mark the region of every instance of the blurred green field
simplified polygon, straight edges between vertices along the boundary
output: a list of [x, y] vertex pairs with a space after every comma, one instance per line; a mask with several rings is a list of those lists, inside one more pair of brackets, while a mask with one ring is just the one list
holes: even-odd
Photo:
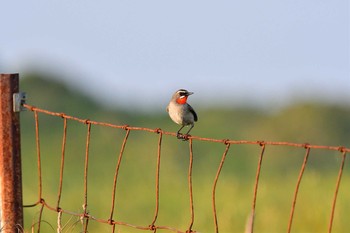
[[[280, 141], [350, 147], [350, 110], [348, 106], [333, 106], [316, 103], [300, 103], [272, 112], [240, 107], [225, 109], [200, 108], [196, 109], [201, 119], [192, 132], [193, 135], [218, 139]], [[119, 172], [114, 220], [147, 227], [152, 222], [155, 208], [155, 182], [158, 134], [140, 131], [131, 131]], [[262, 168], [256, 205], [255, 232], [286, 232], [295, 187], [306, 149], [283, 146], [266, 146]], [[21, 89], [27, 92], [29, 97], [28, 103], [52, 111], [61, 112], [81, 118], [118, 124], [162, 129], [166, 131], [176, 131], [178, 127], [168, 118], [165, 112], [150, 114], [102, 108], [85, 96], [67, 89], [64, 85], [37, 78], [33, 75], [21, 80]], [[254, 145], [232, 145], [226, 159], [217, 185], [216, 198], [219, 227], [220, 232], [244, 232], [246, 221], [251, 211], [256, 170], [261, 147]], [[328, 230], [329, 220], [336, 181], [341, 161], [341, 153], [336, 151], [311, 150], [309, 160], [301, 185], [293, 221], [292, 232], [324, 232]], [[156, 225], [168, 226], [185, 231], [190, 223], [190, 211], [187, 175], [189, 163], [189, 144], [169, 136], [164, 136], [162, 144], [160, 178], [160, 208]], [[125, 130], [92, 125], [88, 177], [88, 212], [95, 217], [106, 220], [109, 218], [112, 196], [113, 178]], [[200, 232], [215, 232], [212, 207], [212, 187], [225, 145], [194, 140], [193, 145], [194, 158], [193, 169], [193, 187], [195, 219], [193, 229]], [[87, 125], [68, 120], [66, 152], [62, 197], [60, 207], [69, 211], [81, 213], [84, 200], [84, 174], [85, 146]], [[43, 197], [50, 206], [55, 207], [57, 203], [63, 130], [63, 122], [61, 118], [39, 114], [40, 127], [43, 187]], [[38, 178], [34, 120], [32, 111], [21, 112], [24, 204], [32, 204], [38, 200]], [[350, 213], [350, 178], [349, 162], [347, 159], [338, 196], [332, 232], [342, 232], [350, 227], [347, 217]], [[57, 232], [57, 213], [44, 208], [40, 232]], [[78, 218], [63, 214], [62, 218], [63, 232], [82, 232], [82, 225]], [[36, 226], [40, 207], [25, 208], [25, 231], [31, 233], [31, 225]], [[89, 221], [89, 232], [113, 232], [110, 225]], [[115, 232], [143, 232], [129, 227], [117, 226]], [[164, 110], [166, 106], [161, 106], [160, 111]]]

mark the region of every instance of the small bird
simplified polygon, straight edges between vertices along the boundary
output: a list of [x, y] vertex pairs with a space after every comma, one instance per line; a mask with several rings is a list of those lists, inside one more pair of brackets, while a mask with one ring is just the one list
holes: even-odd
[[[187, 136], [194, 126], [194, 121], [195, 123], [198, 119], [197, 115], [193, 108], [187, 103], [187, 100], [188, 96], [193, 94], [193, 92], [190, 92], [184, 89], [180, 89], [174, 93], [167, 107], [167, 112], [168, 112], [171, 119], [176, 123], [183, 126], [177, 131], [177, 138], [186, 140], [186, 136]], [[190, 125], [192, 126], [190, 128], [184, 136], [180, 132], [184, 127]]]

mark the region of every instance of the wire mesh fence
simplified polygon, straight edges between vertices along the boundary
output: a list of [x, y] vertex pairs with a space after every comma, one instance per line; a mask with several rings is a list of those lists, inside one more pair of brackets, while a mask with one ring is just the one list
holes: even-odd
[[[57, 223], [49, 223], [53, 231], [62, 232], [69, 232], [73, 229], [66, 226], [72, 217], [76, 219], [75, 224], [81, 227], [79, 231], [86, 232], [91, 232], [91, 225], [96, 223], [107, 225], [106, 232], [120, 232], [119, 226], [125, 227], [125, 233], [132, 229], [137, 231], [192, 232], [196, 232], [195, 221], [199, 219], [195, 211], [196, 197], [193, 190], [193, 180], [194, 152], [193, 145], [195, 141], [206, 143], [215, 143], [223, 146], [223, 152], [216, 152], [222, 156], [218, 166], [214, 164], [216, 172], [211, 181], [211, 213], [214, 229], [200, 229], [205, 232], [219, 232], [221, 224], [228, 219], [222, 220], [224, 215], [219, 215], [217, 203], [219, 199], [217, 195], [218, 185], [224, 164], [227, 160], [227, 156], [232, 150], [232, 146], [239, 145], [258, 146], [260, 150], [253, 184], [250, 208], [246, 216], [245, 232], [259, 232], [259, 229], [255, 229], [255, 217], [257, 213], [257, 205], [259, 194], [260, 177], [267, 147], [278, 147], [299, 148], [304, 151], [303, 159], [295, 184], [286, 227], [286, 232], [292, 232], [301, 184], [308, 164], [311, 151], [317, 150], [326, 151], [334, 151], [340, 157], [339, 166], [332, 196], [328, 217], [327, 232], [332, 232], [334, 220], [336, 214], [337, 200], [347, 154], [350, 150], [349, 148], [343, 147], [293, 143], [285, 142], [255, 141], [205, 138], [194, 136], [188, 136], [187, 140], [188, 146], [187, 191], [188, 200], [187, 217], [187, 226], [183, 228], [160, 223], [159, 218], [161, 214], [161, 201], [164, 194], [160, 184], [162, 165], [161, 161], [165, 160], [162, 149], [164, 136], [176, 137], [176, 133], [165, 131], [159, 128], [154, 129], [124, 125], [118, 125], [74, 117], [63, 113], [54, 112], [24, 104], [24, 107], [33, 113], [35, 125], [36, 160], [37, 178], [37, 202], [30, 204], [24, 204], [25, 209], [38, 208], [35, 221], [31, 226], [32, 232], [41, 232], [45, 221], [44, 215], [45, 210], [56, 216]], [[157, 135], [158, 139], [152, 143], [156, 144], [153, 196], [152, 200], [147, 201], [154, 204], [152, 217], [147, 216], [148, 224], [140, 225], [133, 222], [122, 221], [118, 209], [118, 204], [124, 201], [118, 197], [118, 188], [121, 181], [120, 171], [124, 165], [126, 147], [136, 145], [129, 145], [137, 142], [130, 142], [130, 132], [141, 131], [151, 135]], [[107, 218], [96, 217], [93, 210], [89, 210], [91, 200], [89, 188], [93, 178], [89, 174], [89, 168], [93, 166], [90, 155], [92, 135], [92, 129], [95, 125], [124, 132], [117, 158], [117, 162], [114, 168], [113, 182], [106, 184], [110, 186], [108, 195], [104, 194], [98, 198], [110, 199], [109, 208], [102, 210]], [[65, 173], [65, 167], [67, 163], [66, 150], [68, 141], [67, 134], [69, 127], [69, 120], [85, 127], [85, 135], [79, 135], [85, 138], [85, 145], [83, 180], [83, 198], [82, 209], [78, 211], [62, 206], [62, 196], [64, 192], [63, 184], [65, 179], [71, 179]], [[58, 121], [62, 121], [63, 132], [59, 164], [59, 176], [57, 193], [54, 198], [47, 198], [43, 187], [45, 178], [43, 172], [44, 167], [42, 162], [43, 158], [41, 148], [42, 138], [40, 134], [40, 114], [52, 116]], [[69, 216], [68, 220], [63, 217]], [[103, 182], [101, 179], [96, 182]], [[318, 204], [322, 206], [323, 202]]]

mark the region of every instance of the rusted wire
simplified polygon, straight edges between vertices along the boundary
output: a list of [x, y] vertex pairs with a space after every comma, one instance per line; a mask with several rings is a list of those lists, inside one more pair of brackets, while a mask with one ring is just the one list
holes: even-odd
[[116, 167], [114, 179], [113, 185], [112, 200], [110, 216], [109, 220], [110, 222], [111, 225], [113, 221], [114, 210], [115, 206], [116, 190], [118, 177], [120, 165], [121, 165], [121, 162], [126, 144], [128, 138], [130, 133], [130, 129], [127, 129], [122, 145], [122, 146], [119, 153], [118, 161]]
[[189, 226], [187, 231], [185, 232], [188, 233], [193, 232], [192, 229], [192, 228], [194, 221], [194, 210], [193, 197], [192, 180], [193, 157], [193, 153], [192, 138], [190, 138], [189, 141], [189, 145], [190, 157], [188, 173], [188, 180], [190, 199], [190, 210], [191, 218]]
[[[297, 182], [294, 194], [288, 228], [289, 233], [292, 225], [293, 217], [299, 188], [309, 155], [310, 149], [331, 150], [337, 150], [342, 152], [343, 157], [339, 172], [334, 195], [329, 227], [329, 232], [331, 232], [338, 192], [345, 162], [346, 153], [350, 151], [350, 148], [330, 146], [304, 144], [284, 142], [266, 142], [258, 141], [218, 139], [206, 138], [194, 136], [187, 136], [189, 146], [188, 189], [189, 187], [190, 221], [189, 226], [185, 232], [169, 226], [156, 226], [159, 210], [159, 204], [160, 190], [159, 186], [162, 139], [164, 135], [177, 137], [176, 133], [163, 131], [164, 130], [129, 126], [130, 125], [119, 125], [82, 119], [61, 113], [53, 112], [25, 104], [23, 106], [34, 113], [36, 146], [37, 154], [38, 180], [39, 193], [37, 202], [33, 204], [24, 206], [25, 207], [32, 207], [40, 205], [39, 220], [37, 224], [37, 232], [40, 232], [43, 210], [45, 208], [58, 213], [58, 230], [61, 229], [61, 218], [62, 214], [66, 214], [79, 217], [82, 222], [82, 232], [88, 232], [88, 224], [91, 219], [98, 222], [112, 225], [112, 232], [115, 232], [115, 226], [117, 225], [130, 227], [135, 229], [152, 231], [165, 230], [181, 233], [185, 233], [195, 232], [192, 228], [195, 220], [192, 177], [193, 165], [193, 140], [203, 141], [217, 143], [224, 143], [226, 147], [221, 159], [214, 181], [212, 192], [212, 202], [215, 227], [215, 231], [219, 232], [219, 226], [215, 201], [216, 187], [226, 157], [231, 145], [245, 144], [250, 145], [259, 145], [261, 150], [256, 173], [253, 196], [250, 232], [253, 232], [254, 221], [254, 217], [256, 209], [256, 202], [258, 193], [259, 179], [261, 171], [262, 163], [266, 146], [285, 146], [305, 148], [306, 152]], [[150, 225], [146, 226], [140, 226], [115, 220], [116, 193], [119, 170], [127, 141], [131, 131], [144, 131], [159, 134], [158, 140], [157, 159], [155, 182], [155, 209], [153, 219]], [[119, 154], [118, 161], [115, 170], [113, 185], [111, 209], [109, 219], [100, 219], [95, 217], [90, 214], [87, 208], [88, 204], [88, 182], [89, 150], [92, 125], [97, 125], [119, 129], [127, 130], [126, 131]], [[65, 154], [68, 127], [67, 120], [72, 120], [87, 125], [86, 143], [84, 173], [84, 201], [82, 213], [76, 213], [60, 208], [60, 204], [62, 192]], [[41, 155], [40, 148], [39, 121], [38, 113], [41, 113], [63, 118], [63, 131], [60, 172], [59, 188], [57, 198], [57, 203], [55, 207], [50, 206], [43, 198], [42, 187]]]
[[310, 149], [307, 145], [306, 147], [306, 151], [302, 165], [298, 178], [295, 190], [293, 199], [292, 204], [289, 221], [288, 225], [288, 229], [287, 232], [290, 233], [291, 231], [292, 224], [295, 208], [296, 203], [297, 199], [297, 197], [300, 185], [304, 172], [308, 159], [310, 153]]
[[333, 222], [335, 210], [337, 198], [339, 189], [342, 176], [345, 162], [346, 156], [346, 151], [341, 150], [342, 152], [342, 161], [340, 166], [338, 175], [337, 179], [336, 186], [334, 194], [332, 206], [330, 220], [329, 225], [328, 232], [331, 233], [332, 231]]
[[32, 110], [34, 114], [35, 126], [35, 137], [36, 145], [37, 159], [38, 177], [38, 198], [37, 202], [33, 203], [34, 204], [23, 205], [23, 207], [34, 207], [41, 203], [42, 197], [42, 178], [41, 159], [40, 141], [39, 128], [39, 121], [38, 112], [33, 109], [30, 110]]
[[[138, 131], [144, 131], [153, 133], [157, 133], [161, 132], [165, 135], [172, 136], [177, 136], [177, 134], [173, 132], [168, 132], [161, 130], [156, 130], [148, 128], [140, 127], [135, 127], [124, 125], [117, 125], [109, 123], [95, 121], [89, 120], [90, 125], [98, 125], [103, 126], [120, 129], [128, 129]], [[188, 139], [218, 143], [239, 144], [247, 144], [260, 145], [261, 141], [237, 140], [217, 139], [192, 136], [188, 135]], [[44, 113], [45, 114], [60, 117], [62, 117], [82, 123], [86, 123], [86, 119], [83, 119], [67, 115], [62, 115], [62, 113], [54, 112], [42, 109], [27, 104], [23, 104], [24, 107], [31, 111]], [[341, 150], [346, 152], [350, 152], [350, 148], [348, 148], [341, 146], [335, 146], [313, 145], [311, 144], [307, 146], [313, 149], [317, 149], [338, 151]], [[264, 141], [264, 145], [280, 146], [284, 146], [297, 147], [301, 148], [305, 147], [305, 143], [278, 142]]]
[[261, 152], [259, 158], [256, 174], [255, 184], [254, 189], [252, 208], [251, 217], [250, 215], [251, 220], [249, 224], [250, 224], [250, 226], [249, 228], [251, 233], [253, 233], [254, 228], [254, 224], [255, 214], [256, 204], [258, 189], [260, 174], [263, 158], [263, 157], [265, 150], [265, 142], [260, 142], [259, 144], [261, 147]]
[[39, 185], [39, 199], [38, 201], [39, 203], [42, 198], [42, 176], [41, 161], [40, 144], [39, 127], [39, 123], [38, 112], [36, 111], [34, 111], [35, 123], [36, 141], [37, 156], [38, 168], [38, 175], [39, 181], [38, 179]]
[[[41, 203], [41, 207], [39, 212], [38, 223], [38, 227], [37, 232], [40, 233], [42, 218], [43, 211], [45, 206], [44, 203]], [[43, 201], [43, 200], [44, 199], [40, 200]]]
[[66, 142], [67, 130], [67, 119], [65, 118], [63, 118], [64, 123], [63, 126], [63, 131], [62, 148], [61, 158], [60, 173], [59, 189], [58, 193], [57, 204], [56, 208], [59, 209], [61, 197], [62, 192], [63, 178], [64, 167], [65, 155]]
[[60, 212], [62, 211], [58, 212], [57, 223], [57, 233], [61, 233], [62, 231], [62, 212]]
[[216, 188], [219, 177], [220, 174], [225, 160], [227, 154], [229, 150], [231, 144], [226, 144], [226, 148], [222, 156], [222, 158], [218, 169], [215, 177], [212, 192], [212, 201], [213, 211], [214, 217], [215, 231], [217, 233], [219, 232], [218, 219], [217, 220], [216, 203], [215, 195], [216, 193]]
[[159, 210], [159, 187], [160, 169], [160, 162], [162, 139], [163, 134], [160, 131], [159, 134], [158, 144], [157, 155], [157, 159], [156, 176], [156, 203], [154, 217], [152, 222], [150, 225], [150, 230], [153, 230], [155, 233], [157, 228], [154, 225], [157, 219]]
[[88, 203], [88, 175], [89, 157], [89, 149], [90, 143], [91, 129], [91, 125], [88, 120], [84, 120], [86, 121], [83, 123], [87, 124], [87, 128], [86, 145], [85, 161], [84, 170], [84, 200], [83, 209], [84, 213], [82, 217], [83, 217], [82, 221], [83, 225], [83, 232], [87, 232], [88, 220], [90, 219], [86, 217], [88, 213], [87, 209]]

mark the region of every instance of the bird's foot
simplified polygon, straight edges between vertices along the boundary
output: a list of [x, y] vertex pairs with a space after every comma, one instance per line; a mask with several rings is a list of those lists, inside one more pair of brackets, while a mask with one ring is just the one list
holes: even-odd
[[192, 136], [188, 134], [184, 134], [183, 136], [182, 134], [182, 140], [184, 141], [188, 141], [190, 136]]
[[177, 133], [177, 139], [182, 139], [184, 141], [188, 141], [190, 136], [192, 135], [188, 134]]
[[192, 136], [188, 134], [184, 134], [183, 136], [182, 134], [182, 141], [188, 141], [188, 137]]

